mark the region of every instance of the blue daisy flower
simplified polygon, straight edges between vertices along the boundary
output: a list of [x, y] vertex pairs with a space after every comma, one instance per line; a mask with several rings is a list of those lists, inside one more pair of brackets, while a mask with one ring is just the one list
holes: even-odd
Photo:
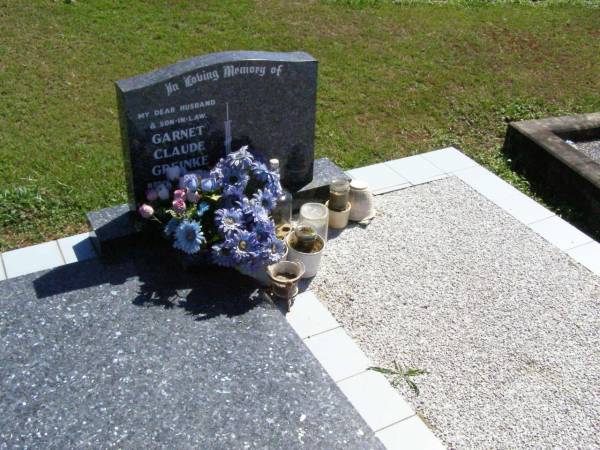
[[243, 186], [245, 188], [249, 180], [249, 175], [245, 171], [233, 168], [226, 167], [223, 171], [222, 184], [226, 187], [229, 185]]
[[241, 210], [236, 208], [223, 208], [215, 211], [215, 222], [220, 232], [226, 235], [226, 234], [237, 231], [241, 230], [243, 223], [243, 215]]
[[179, 220], [175, 218], [171, 218], [165, 227], [164, 230], [165, 235], [170, 236], [174, 235], [173, 234], [176, 230], [180, 223], [180, 220]]
[[199, 252], [205, 240], [201, 227], [197, 222], [192, 222], [185, 220], [180, 223], [175, 232], [175, 240], [173, 246], [178, 249], [186, 253], [191, 254]]
[[245, 188], [244, 186], [236, 185], [225, 185], [223, 189], [223, 196], [230, 198], [231, 202], [239, 201], [244, 198], [244, 194]]
[[242, 213], [243, 211], [245, 221], [249, 224], [253, 224], [261, 220], [268, 220], [269, 216], [267, 210], [253, 200], [251, 201], [246, 198], [244, 198], [242, 202], [240, 202]]
[[244, 230], [230, 234], [232, 235], [226, 241], [230, 241], [232, 245], [232, 254], [234, 259], [240, 264], [249, 262], [259, 254], [259, 244], [257, 239], [255, 233]]
[[258, 238], [261, 242], [266, 241], [275, 236], [276, 230], [274, 223], [271, 219], [267, 218], [262, 218], [255, 222], [254, 230]]
[[272, 193], [268, 190], [263, 190], [259, 189], [253, 196], [253, 198], [256, 202], [256, 203], [260, 205], [268, 211], [271, 211], [276, 205], [276, 200]]
[[233, 253], [232, 248], [228, 246], [226, 242], [212, 245], [212, 257], [215, 264], [225, 267], [236, 267], [236, 262], [233, 257]]
[[259, 181], [265, 183], [269, 180], [269, 177], [271, 172], [268, 168], [267, 165], [260, 161], [256, 161], [252, 164], [251, 171], [255, 178]]
[[244, 170], [250, 168], [254, 160], [253, 156], [248, 150], [248, 146], [244, 146], [237, 151], [229, 154], [226, 158], [226, 162], [229, 167], [235, 169], [240, 170]]
[[272, 235], [261, 247], [261, 257], [267, 264], [271, 264], [275, 263], [280, 260], [285, 252], [285, 245], [283, 241], [279, 239]]

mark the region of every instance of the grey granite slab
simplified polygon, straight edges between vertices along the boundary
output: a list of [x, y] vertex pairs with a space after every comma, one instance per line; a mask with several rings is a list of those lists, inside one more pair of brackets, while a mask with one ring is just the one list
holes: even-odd
[[6, 448], [200, 448], [207, 449], [268, 448], [279, 449], [302, 448], [383, 448], [376, 438], [287, 323], [279, 311], [257, 291], [249, 279], [228, 271], [213, 270], [188, 275], [162, 255], [137, 249], [127, 260], [107, 265], [96, 259], [0, 282], [0, 376], [1, 390], [0, 441]]
[[139, 204], [145, 200], [145, 192], [148, 186], [164, 182], [167, 168], [177, 166], [189, 171], [208, 169], [221, 157], [247, 144], [255, 154], [265, 159], [278, 158], [281, 163], [282, 181], [289, 190], [295, 190], [311, 181], [313, 170], [317, 75], [317, 61], [309, 54], [302, 52], [278, 52], [232, 51], [205, 55], [193, 58], [141, 75], [116, 82], [116, 88], [130, 204]]
[[338, 178], [350, 179], [340, 167], [327, 158], [320, 158], [314, 161], [313, 177], [311, 182], [303, 186], [293, 193], [293, 204], [295, 210], [299, 209], [303, 203], [310, 201], [326, 201], [329, 197], [329, 186], [332, 180]]
[[103, 256], [119, 253], [127, 248], [130, 243], [134, 241], [139, 232], [135, 223], [135, 217], [128, 204], [124, 204], [116, 206], [105, 208], [101, 210], [88, 212], [86, 215], [91, 229], [90, 238], [94, 247], [99, 254]]

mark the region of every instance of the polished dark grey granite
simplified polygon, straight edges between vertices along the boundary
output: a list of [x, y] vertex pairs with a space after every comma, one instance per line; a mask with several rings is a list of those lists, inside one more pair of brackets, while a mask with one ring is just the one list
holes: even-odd
[[189, 171], [206, 169], [214, 165], [220, 157], [247, 144], [253, 153], [266, 159], [279, 158], [281, 165], [282, 181], [289, 190], [295, 190], [310, 182], [313, 171], [317, 81], [317, 61], [310, 55], [304, 52], [230, 51], [199, 56], [141, 75], [116, 82], [116, 88], [130, 204], [137, 205], [145, 201], [145, 192], [148, 186], [165, 180], [167, 167], [179, 166]]
[[101, 210], [89, 212], [86, 215], [91, 229], [90, 238], [98, 254], [105, 256], [118, 253], [128, 247], [138, 233], [136, 226], [134, 214], [127, 203], [113, 207], [105, 208]]
[[289, 449], [382, 448], [379, 442], [277, 310], [246, 277], [230, 272], [185, 273], [163, 256], [137, 250], [129, 258], [110, 265], [94, 260], [63, 266], [52, 270], [0, 282], [0, 368], [1, 392], [0, 441], [8, 448], [191, 448], [214, 449], [260, 448]]

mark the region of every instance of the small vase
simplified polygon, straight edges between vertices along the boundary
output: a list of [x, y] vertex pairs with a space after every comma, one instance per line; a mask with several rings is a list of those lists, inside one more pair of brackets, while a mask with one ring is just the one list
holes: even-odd
[[288, 310], [292, 299], [298, 292], [298, 281], [302, 276], [304, 272], [304, 267], [301, 262], [281, 261], [272, 265], [267, 268], [267, 273], [270, 280], [273, 293], [276, 297], [288, 301]]
[[325, 246], [325, 242], [321, 236], [317, 235], [316, 238], [318, 251], [311, 253], [307, 253], [296, 250], [290, 243], [293, 236], [294, 236], [294, 231], [288, 235], [286, 241], [288, 248], [288, 261], [294, 261], [301, 262], [305, 268], [302, 278], [313, 278], [317, 273]]
[[350, 187], [350, 198], [351, 208], [349, 218], [349, 220], [358, 222], [373, 217], [374, 213], [373, 200], [373, 196], [368, 188], [368, 184], [361, 180], [352, 180]]
[[[333, 229], [342, 229], [347, 226], [351, 209], [351, 204], [352, 203], [348, 202], [344, 210], [340, 211], [329, 209], [329, 227]], [[325, 203], [328, 208], [329, 205], [329, 201]]]

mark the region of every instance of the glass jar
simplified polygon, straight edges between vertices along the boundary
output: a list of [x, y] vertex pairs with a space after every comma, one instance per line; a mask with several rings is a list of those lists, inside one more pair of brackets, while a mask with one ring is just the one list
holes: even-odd
[[346, 210], [349, 199], [350, 185], [349, 180], [343, 178], [339, 178], [333, 180], [330, 185], [330, 191], [328, 207], [334, 211], [342, 211]]
[[320, 203], [306, 203], [300, 208], [299, 219], [299, 225], [312, 227], [325, 243], [327, 240], [329, 215], [327, 206]]

